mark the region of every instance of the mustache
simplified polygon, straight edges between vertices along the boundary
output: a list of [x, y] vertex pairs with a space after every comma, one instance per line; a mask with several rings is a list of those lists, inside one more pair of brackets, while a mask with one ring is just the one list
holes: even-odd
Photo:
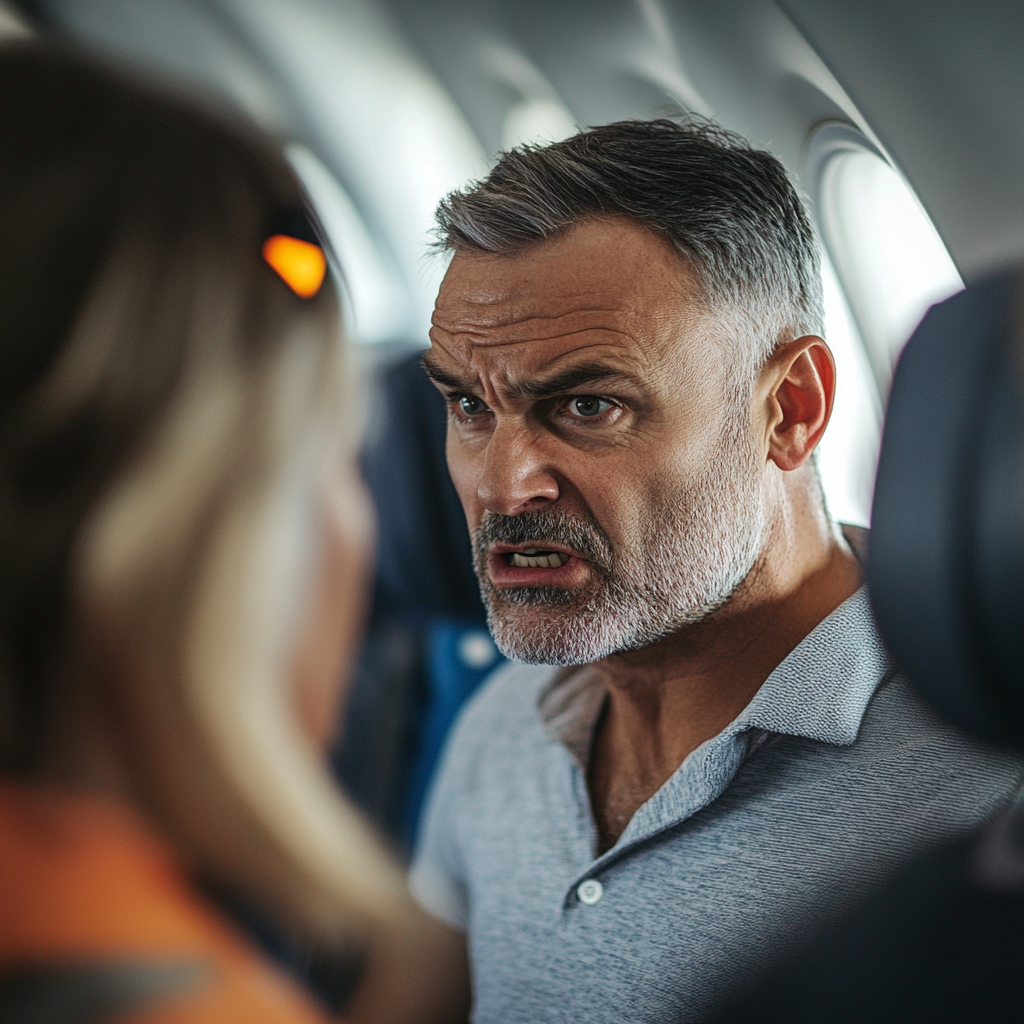
[[592, 517], [583, 517], [550, 510], [536, 510], [512, 516], [487, 512], [473, 536], [475, 553], [479, 564], [484, 564], [490, 547], [498, 543], [516, 545], [532, 543], [542, 547], [545, 543], [569, 548], [601, 570], [611, 572], [613, 558], [612, 546], [606, 534]]

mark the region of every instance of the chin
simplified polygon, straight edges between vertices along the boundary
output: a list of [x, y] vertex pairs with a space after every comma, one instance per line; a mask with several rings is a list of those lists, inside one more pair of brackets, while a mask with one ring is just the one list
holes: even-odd
[[489, 627], [497, 647], [506, 658], [517, 663], [568, 667], [587, 665], [622, 650], [622, 631], [602, 617], [550, 607], [492, 607], [488, 611]]

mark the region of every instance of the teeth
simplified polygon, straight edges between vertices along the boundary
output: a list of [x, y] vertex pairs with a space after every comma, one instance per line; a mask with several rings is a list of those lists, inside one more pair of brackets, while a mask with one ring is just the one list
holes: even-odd
[[532, 554], [538, 549], [528, 549], [522, 552], [512, 553], [509, 564], [516, 567], [553, 568], [560, 567], [568, 562], [570, 556], [556, 552], [546, 555], [538, 555]]

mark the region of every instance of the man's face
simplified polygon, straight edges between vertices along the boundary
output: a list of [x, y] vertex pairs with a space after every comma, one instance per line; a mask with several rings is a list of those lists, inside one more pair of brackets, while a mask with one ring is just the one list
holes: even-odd
[[715, 332], [722, 329], [701, 305], [693, 279], [675, 251], [656, 234], [623, 219], [587, 221], [512, 258], [458, 252], [449, 267], [437, 301], [426, 365], [449, 404], [448, 463], [473, 536], [476, 567], [496, 643], [512, 659], [545, 664], [582, 664], [641, 647], [704, 617], [725, 602], [751, 568], [762, 545], [764, 456], [754, 441], [749, 410], [728, 399], [729, 368]]

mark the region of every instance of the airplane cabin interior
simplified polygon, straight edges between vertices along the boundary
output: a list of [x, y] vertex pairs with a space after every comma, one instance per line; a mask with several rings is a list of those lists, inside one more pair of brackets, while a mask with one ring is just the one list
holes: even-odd
[[[73, 49], [256, 125], [272, 140], [302, 183], [325, 239], [360, 380], [361, 467], [378, 512], [373, 594], [332, 772], [403, 865], [413, 857], [432, 783], [458, 712], [505, 659], [490, 636], [458, 493], [447, 476], [445, 403], [419, 367], [448, 258], [434, 247], [436, 206], [445, 196], [487, 176], [506, 150], [555, 144], [589, 127], [633, 119], [711, 120], [781, 160], [806, 204], [820, 243], [826, 339], [838, 378], [832, 419], [814, 457], [832, 519], [867, 531], [867, 576], [879, 627], [895, 658], [942, 716], [978, 742], [1015, 752], [1024, 744], [1024, 428], [1015, 268], [1024, 261], [1024, 4], [1008, 0], [376, 0], [8, 0], [0, 6], [0, 41], [38, 39]], [[723, 1011], [722, 1020], [814, 1020], [837, 992], [847, 1001], [831, 1020], [923, 1020], [924, 990], [963, 952], [951, 937], [921, 953], [916, 973], [796, 968], [773, 988]], [[957, 925], [980, 943], [990, 933], [1011, 958], [1024, 956], [1024, 868], [1003, 851], [1000, 895]], [[978, 1020], [1014, 1019], [1000, 1005], [1024, 1007], [1024, 965], [1017, 963], [1018, 992], [977, 964]], [[835, 956], [878, 967], [868, 951], [886, 926], [878, 904]], [[320, 992], [354, 985], [358, 970], [306, 958]], [[941, 888], [921, 894], [904, 877], [901, 913], [920, 915], [944, 899]], [[929, 933], [911, 930], [890, 950], [895, 960]], [[1017, 356], [999, 339], [1017, 336]]]

